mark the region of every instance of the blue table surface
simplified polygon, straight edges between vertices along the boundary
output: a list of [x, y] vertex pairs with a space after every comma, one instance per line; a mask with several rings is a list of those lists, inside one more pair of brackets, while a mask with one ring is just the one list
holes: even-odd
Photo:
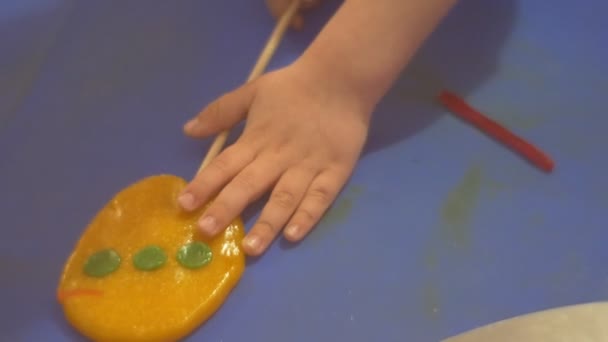
[[[259, 260], [250, 260], [242, 280], [220, 310], [187, 341], [434, 341], [493, 321], [546, 308], [608, 299], [608, 180], [606, 93], [608, 86], [608, 2], [599, 0], [587, 2], [531, 0], [463, 0], [431, 37], [377, 109], [366, 149], [353, 177], [321, 224], [296, 248], [280, 240]], [[140, 1], [10, 0], [0, 2], [0, 212], [3, 224], [0, 240], [0, 339], [4, 341], [78, 341], [82, 339], [66, 322], [54, 294], [65, 261], [90, 218], [120, 189], [146, 176], [169, 172], [190, 179], [211, 141], [192, 141], [182, 136], [181, 125], [212, 99], [244, 82], [274, 24], [260, 0], [206, 1]], [[433, 103], [432, 95], [443, 87], [457, 92], [478, 108], [541, 147], [557, 161], [554, 173], [545, 174], [502, 146]], [[333, 0], [311, 15], [305, 31], [288, 33], [270, 65], [273, 70], [296, 59], [339, 4]], [[259, 202], [242, 214], [249, 225], [259, 213]]]

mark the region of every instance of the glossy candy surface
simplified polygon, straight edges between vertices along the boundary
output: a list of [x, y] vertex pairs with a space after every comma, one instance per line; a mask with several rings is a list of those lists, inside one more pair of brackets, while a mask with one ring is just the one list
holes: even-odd
[[[240, 248], [240, 241], [244, 234], [242, 221], [238, 218], [219, 236], [209, 241], [196, 230], [196, 222], [203, 210], [193, 213], [185, 213], [178, 206], [175, 199], [186, 181], [175, 176], [161, 175], [144, 179], [122, 190], [100, 211], [88, 226], [67, 262], [60, 281], [58, 297], [68, 321], [84, 335], [98, 341], [171, 341], [186, 336], [214, 313], [237, 283], [244, 269], [244, 255]], [[184, 251], [185, 246], [197, 246], [192, 255], [186, 255], [198, 267], [184, 267], [179, 260], [180, 253]], [[198, 252], [203, 252], [203, 263]], [[158, 258], [164, 254], [166, 261]]]

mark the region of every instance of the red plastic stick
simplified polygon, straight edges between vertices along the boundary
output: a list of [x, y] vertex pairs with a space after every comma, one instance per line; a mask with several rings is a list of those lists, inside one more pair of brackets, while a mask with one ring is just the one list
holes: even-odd
[[458, 96], [448, 91], [444, 90], [439, 94], [439, 101], [446, 107], [456, 115], [473, 125], [485, 133], [511, 148], [515, 151], [522, 155], [534, 164], [545, 171], [550, 172], [553, 170], [554, 166], [552, 159], [540, 150], [508, 130], [496, 122], [474, 109]]

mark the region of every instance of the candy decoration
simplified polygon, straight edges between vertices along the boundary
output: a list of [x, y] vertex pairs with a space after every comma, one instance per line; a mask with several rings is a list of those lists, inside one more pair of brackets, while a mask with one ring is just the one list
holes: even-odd
[[179, 250], [177, 254], [177, 259], [180, 264], [185, 267], [191, 269], [196, 269], [204, 266], [211, 262], [212, 258], [212, 252], [208, 245], [198, 241], [195, 241], [182, 246]]
[[94, 254], [89, 257], [84, 265], [83, 269], [85, 274], [91, 277], [95, 277], [99, 278], [104, 277], [113, 272], [118, 268], [121, 262], [120, 256], [112, 249], [104, 249]]
[[[203, 323], [218, 309], [239, 281], [245, 266], [245, 256], [241, 248], [244, 229], [242, 221], [238, 217], [221, 233], [212, 239], [207, 238], [198, 231], [196, 222], [207, 207], [191, 213], [183, 211], [177, 203], [177, 197], [186, 184], [184, 179], [169, 175], [160, 175], [143, 179], [127, 187], [114, 196], [96, 215], [85, 230], [66, 263], [59, 285], [57, 297], [70, 324], [89, 339], [97, 341], [176, 341], [186, 336]], [[178, 261], [178, 256], [184, 249], [182, 261]], [[119, 259], [133, 261], [119, 263]]]
[[167, 260], [167, 257], [164, 251], [158, 246], [154, 245], [150, 245], [142, 249], [133, 256], [133, 263], [134, 267], [140, 270], [145, 271], [150, 271], [155, 270], [159, 268], [164, 265]]

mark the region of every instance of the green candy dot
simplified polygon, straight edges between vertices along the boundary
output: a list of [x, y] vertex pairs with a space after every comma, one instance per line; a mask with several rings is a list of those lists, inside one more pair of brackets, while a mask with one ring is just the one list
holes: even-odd
[[201, 242], [195, 241], [182, 246], [177, 253], [177, 259], [180, 264], [185, 267], [190, 269], [194, 269], [202, 267], [209, 263], [212, 259], [212, 252], [210, 248], [207, 244]]
[[87, 260], [84, 265], [84, 273], [89, 276], [99, 278], [103, 277], [115, 271], [119, 266], [121, 262], [121, 259], [117, 252], [112, 249], [106, 249], [97, 252], [90, 256]]
[[136, 268], [143, 271], [151, 271], [156, 269], [160, 267], [166, 263], [167, 257], [163, 250], [159, 247], [154, 245], [150, 245], [138, 251], [133, 257], [133, 263]]

